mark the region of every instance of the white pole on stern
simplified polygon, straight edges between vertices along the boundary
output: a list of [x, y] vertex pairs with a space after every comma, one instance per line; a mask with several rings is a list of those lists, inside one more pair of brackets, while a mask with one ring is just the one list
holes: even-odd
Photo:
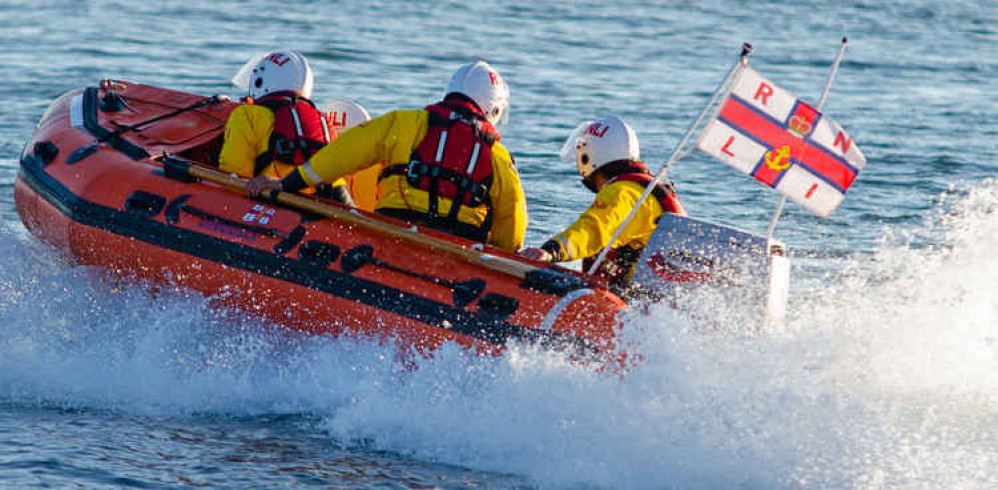
[[699, 125], [724, 89], [728, 81], [740, 66], [746, 66], [748, 57], [753, 51], [753, 46], [747, 42], [742, 44], [742, 49], [739, 59], [729, 70], [707, 104], [696, 119], [690, 126], [668, 160], [663, 166], [655, 177], [646, 187], [644, 191], [628, 215], [618, 227], [610, 240], [601, 251], [587, 272], [589, 274], [593, 274], [605, 259], [614, 242], [618, 239], [621, 233], [656, 186], [665, 176], [669, 167], [677, 160], [692, 134]]
[[[820, 113], [827, 97], [841, 61], [848, 41], [844, 35], [841, 42], [840, 48], [834, 61], [816, 109]], [[767, 230], [767, 240], [773, 239], [772, 238], [777, 222], [781, 215], [783, 206], [786, 200], [786, 196], [781, 194], [776, 208]]]

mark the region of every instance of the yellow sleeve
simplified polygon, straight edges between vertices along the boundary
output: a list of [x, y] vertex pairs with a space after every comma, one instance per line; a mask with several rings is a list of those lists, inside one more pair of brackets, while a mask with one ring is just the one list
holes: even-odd
[[298, 171], [304, 182], [311, 186], [321, 182], [327, 182], [339, 180], [345, 176], [382, 162], [390, 164], [408, 162], [412, 151], [418, 141], [425, 135], [428, 115], [424, 110], [391, 111], [345, 132], [333, 142], [318, 151], [305, 165], [299, 166]]
[[378, 180], [382, 169], [381, 165], [376, 165], [352, 174], [345, 178], [345, 182], [349, 185], [350, 192], [357, 207], [367, 211], [373, 211], [377, 204], [379, 196]]
[[[551, 240], [559, 244], [563, 253], [563, 259], [567, 261], [582, 259], [596, 255], [606, 246], [620, 225], [628, 215], [643, 191], [643, 186], [633, 182], [616, 182], [604, 186], [597, 195], [592, 205], [570, 226]], [[662, 207], [653, 197], [649, 196], [627, 226], [613, 246], [618, 247], [637, 241], [637, 245], [644, 246], [655, 228], [657, 219], [662, 213]]]
[[526, 231], [528, 219], [525, 196], [521, 184], [520, 179], [508, 150], [497, 142], [493, 147], [492, 152], [493, 181], [490, 190], [490, 196], [492, 203], [493, 221], [489, 237], [489, 243], [510, 252], [514, 252], [522, 248]]
[[273, 129], [274, 119], [272, 112], [265, 108], [246, 105], [241, 105], [232, 111], [226, 123], [224, 141], [219, 157], [219, 169], [224, 172], [238, 175], [245, 178], [250, 178], [254, 176], [254, 169], [257, 156], [266, 151], [271, 133]]

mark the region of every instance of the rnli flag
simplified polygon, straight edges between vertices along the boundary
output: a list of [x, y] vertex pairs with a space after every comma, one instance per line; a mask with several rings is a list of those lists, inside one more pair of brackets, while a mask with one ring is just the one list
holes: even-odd
[[698, 139], [698, 148], [739, 170], [750, 175], [823, 218], [829, 216], [843, 199], [846, 191], [866, 162], [864, 155], [838, 124], [802, 100], [777, 86], [746, 66], [737, 74], [730, 91], [717, 114], [705, 127]]

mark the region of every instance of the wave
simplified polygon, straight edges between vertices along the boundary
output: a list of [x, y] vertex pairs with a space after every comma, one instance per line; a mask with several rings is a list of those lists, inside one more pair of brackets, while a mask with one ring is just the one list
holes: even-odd
[[[662, 307], [628, 313], [622, 342], [639, 361], [624, 375], [577, 364], [556, 353], [513, 344], [502, 357], [481, 358], [447, 345], [431, 358], [401, 359], [389, 343], [298, 335], [216, 306], [211, 299], [179, 289], [111, 278], [101, 269], [73, 266], [18, 230], [0, 229], [0, 252], [9, 259], [0, 265], [0, 395], [5, 403], [183, 417], [198, 414], [259, 415], [301, 413], [320, 419], [320, 430], [339, 445], [389, 451], [426, 461], [523, 476], [539, 486], [646, 487], [975, 487], [998, 478], [998, 435], [993, 427], [994, 393], [998, 393], [994, 280], [998, 267], [990, 240], [998, 234], [994, 211], [998, 198], [998, 183], [988, 180], [945, 197], [925, 224], [885, 234], [874, 252], [839, 258], [840, 270], [795, 279], [790, 315], [781, 326], [747, 328], [744, 302], [731, 296], [701, 298], [680, 311]], [[935, 247], [909, 246], [924, 236], [932, 236]]]

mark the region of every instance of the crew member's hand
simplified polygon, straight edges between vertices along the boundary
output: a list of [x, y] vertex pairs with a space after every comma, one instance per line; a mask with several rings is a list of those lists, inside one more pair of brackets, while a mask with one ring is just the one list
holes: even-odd
[[547, 262], [551, 262], [553, 259], [553, 255], [549, 252], [543, 249], [539, 248], [532, 247], [528, 247], [519, 251], [519, 255], [529, 259]]
[[353, 208], [356, 208], [357, 206], [353, 199], [348, 186], [344, 185], [339, 186], [332, 187], [332, 197], [334, 201], [344, 204]]
[[247, 192], [250, 197], [256, 197], [266, 192], [267, 193], [274, 190], [281, 190], [281, 181], [270, 177], [261, 175], [249, 180], [246, 184], [246, 188]]

